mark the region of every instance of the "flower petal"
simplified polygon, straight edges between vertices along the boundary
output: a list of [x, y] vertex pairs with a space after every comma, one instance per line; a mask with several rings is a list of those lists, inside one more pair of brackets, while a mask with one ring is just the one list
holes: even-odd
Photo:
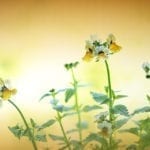
[[111, 51], [111, 52], [115, 53], [121, 50], [121, 46], [117, 45], [114, 41], [114, 43], [111, 43], [109, 47], [109, 48]]
[[83, 60], [88, 62], [92, 60], [93, 59], [93, 55], [92, 52], [88, 51], [87, 51], [84, 57], [82, 58]]

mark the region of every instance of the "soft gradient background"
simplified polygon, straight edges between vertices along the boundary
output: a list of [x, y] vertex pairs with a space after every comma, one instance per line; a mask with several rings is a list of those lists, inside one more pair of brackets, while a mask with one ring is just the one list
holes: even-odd
[[[22, 110], [28, 118], [32, 117], [40, 123], [54, 115], [50, 108], [49, 101], [38, 102], [40, 96], [52, 88], [62, 88], [70, 84], [70, 75], [63, 67], [64, 64], [72, 61], [81, 61], [76, 73], [77, 78], [84, 83], [90, 83], [92, 86], [81, 91], [81, 102], [84, 104], [92, 102], [89, 91], [94, 90], [99, 91], [103, 91], [103, 86], [106, 85], [104, 63], [84, 63], [81, 60], [85, 52], [84, 48], [85, 42], [91, 34], [96, 34], [104, 41], [109, 33], [113, 33], [117, 38], [118, 42], [123, 48], [121, 52], [112, 56], [109, 61], [112, 72], [113, 87], [118, 90], [121, 90], [123, 94], [130, 96], [123, 101], [129, 107], [129, 111], [141, 106], [147, 105], [145, 95], [150, 93], [149, 81], [145, 79], [145, 74], [141, 67], [142, 63], [149, 60], [150, 52], [150, 37], [150, 0], [127, 0], [123, 1], [117, 0], [35, 0], [0, 0], [0, 77], [5, 79], [9, 78], [12, 82], [14, 86], [18, 89], [18, 93], [14, 99], [14, 101]], [[32, 149], [32, 146], [25, 137], [19, 141], [8, 130], [8, 126], [12, 126], [21, 122], [20, 117], [14, 108], [5, 101], [0, 109], [0, 149], [7, 150]], [[47, 146], [51, 146], [53, 150], [56, 149], [56, 144], [50, 142], [46, 145], [39, 143], [40, 150]], [[124, 142], [130, 144], [135, 137], [128, 135], [128, 139], [124, 138]], [[86, 116], [92, 123], [93, 120], [92, 116]], [[95, 126], [91, 128], [96, 131], [96, 127]], [[83, 91], [86, 97], [82, 95]], [[55, 127], [54, 130], [60, 130]]]

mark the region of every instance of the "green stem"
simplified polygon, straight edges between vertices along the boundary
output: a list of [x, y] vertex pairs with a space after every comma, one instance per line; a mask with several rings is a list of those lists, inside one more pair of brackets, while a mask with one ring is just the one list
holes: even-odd
[[[57, 110], [57, 120], [59, 124], [64, 137], [66, 145], [67, 145], [69, 150], [71, 150], [71, 147], [68, 139], [65, 132], [64, 128], [62, 124], [62, 120], [61, 122], [62, 118], [61, 115]], [[54, 93], [53, 91], [52, 96], [55, 101], [55, 92]]]
[[78, 102], [77, 88], [77, 81], [76, 81], [74, 73], [72, 68], [71, 67], [71, 72], [73, 81], [73, 85], [75, 90], [75, 107], [77, 114], [78, 118], [79, 130], [79, 140], [80, 138], [81, 149], [83, 149], [82, 146], [82, 135], [81, 122], [81, 116]]
[[61, 118], [62, 120], [62, 118], [59, 112], [57, 112], [58, 121], [61, 128], [61, 130], [63, 134], [65, 141], [66, 145], [67, 145], [69, 150], [71, 150], [70, 144], [67, 137], [63, 126], [62, 123]]
[[[113, 118], [112, 109], [113, 105], [112, 94], [111, 82], [110, 73], [109, 66], [107, 62], [107, 60], [105, 60], [105, 64], [107, 72], [108, 86], [109, 100], [109, 120], [112, 125], [113, 123]], [[109, 138], [110, 148], [112, 144], [112, 133]]]
[[34, 137], [30, 130], [29, 126], [23, 114], [16, 104], [10, 100], [8, 100], [9, 102], [10, 103], [14, 106], [19, 113], [28, 131], [29, 136], [32, 142], [32, 144], [34, 148], [34, 150], [38, 150], [36, 143], [34, 139]]

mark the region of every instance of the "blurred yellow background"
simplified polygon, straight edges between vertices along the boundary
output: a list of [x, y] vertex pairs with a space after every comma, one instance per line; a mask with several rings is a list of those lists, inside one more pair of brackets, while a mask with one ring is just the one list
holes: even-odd
[[[145, 79], [145, 74], [141, 67], [142, 63], [149, 60], [150, 52], [150, 37], [150, 10], [149, 8], [150, 4], [149, 0], [128, 0], [124, 1], [114, 0], [36, 0], [0, 0], [0, 77], [4, 79], [10, 79], [13, 85], [17, 88], [18, 92], [13, 101], [19, 106], [28, 118], [32, 117], [40, 123], [53, 115], [48, 101], [38, 102], [39, 98], [46, 92], [53, 87], [57, 89], [62, 88], [68, 85], [71, 79], [69, 73], [65, 71], [63, 64], [80, 60], [80, 64], [76, 72], [77, 78], [82, 82], [91, 84], [92, 86], [81, 92], [81, 103], [85, 104], [92, 102], [89, 91], [94, 90], [98, 91], [103, 90], [103, 86], [107, 84], [105, 77], [105, 69], [103, 63], [84, 63], [81, 59], [85, 53], [85, 40], [88, 40], [91, 34], [96, 34], [103, 40], [105, 40], [108, 34], [112, 33], [117, 37], [118, 44], [122, 46], [122, 51], [112, 56], [109, 61], [111, 70], [112, 82], [114, 89], [121, 90], [123, 94], [130, 96], [123, 102], [128, 106], [130, 111], [142, 105], [147, 105], [145, 94], [150, 94], [149, 81]], [[32, 146], [27, 139], [21, 139], [20, 141], [11, 134], [8, 130], [8, 126], [12, 126], [21, 122], [20, 117], [14, 108], [5, 101], [0, 109], [0, 150], [7, 150], [32, 149]], [[40, 150], [44, 147], [40, 142], [39, 144]], [[86, 98], [82, 95], [83, 91], [85, 92]], [[49, 142], [47, 146], [51, 146]], [[54, 145], [51, 149], [55, 149]], [[90, 118], [92, 121], [92, 116]]]

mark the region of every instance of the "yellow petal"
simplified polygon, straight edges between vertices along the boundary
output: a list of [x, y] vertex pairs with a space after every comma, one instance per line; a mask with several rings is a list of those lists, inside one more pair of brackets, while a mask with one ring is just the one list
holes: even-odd
[[121, 46], [117, 45], [114, 41], [114, 43], [111, 43], [109, 47], [110, 50], [114, 53], [115, 53], [121, 50]]
[[103, 53], [105, 52], [101, 53], [98, 55], [100, 59], [101, 58], [106, 59], [107, 57], [105, 53]]
[[1, 96], [3, 100], [7, 100], [11, 97], [12, 93], [12, 91], [8, 89], [4, 89], [6, 90], [3, 90], [2, 95], [3, 96]]
[[88, 51], [87, 51], [84, 57], [82, 58], [83, 60], [88, 62], [92, 60], [93, 56], [92, 52]]
[[17, 91], [16, 89], [12, 89], [11, 92], [12, 95], [14, 95], [18, 92]]

